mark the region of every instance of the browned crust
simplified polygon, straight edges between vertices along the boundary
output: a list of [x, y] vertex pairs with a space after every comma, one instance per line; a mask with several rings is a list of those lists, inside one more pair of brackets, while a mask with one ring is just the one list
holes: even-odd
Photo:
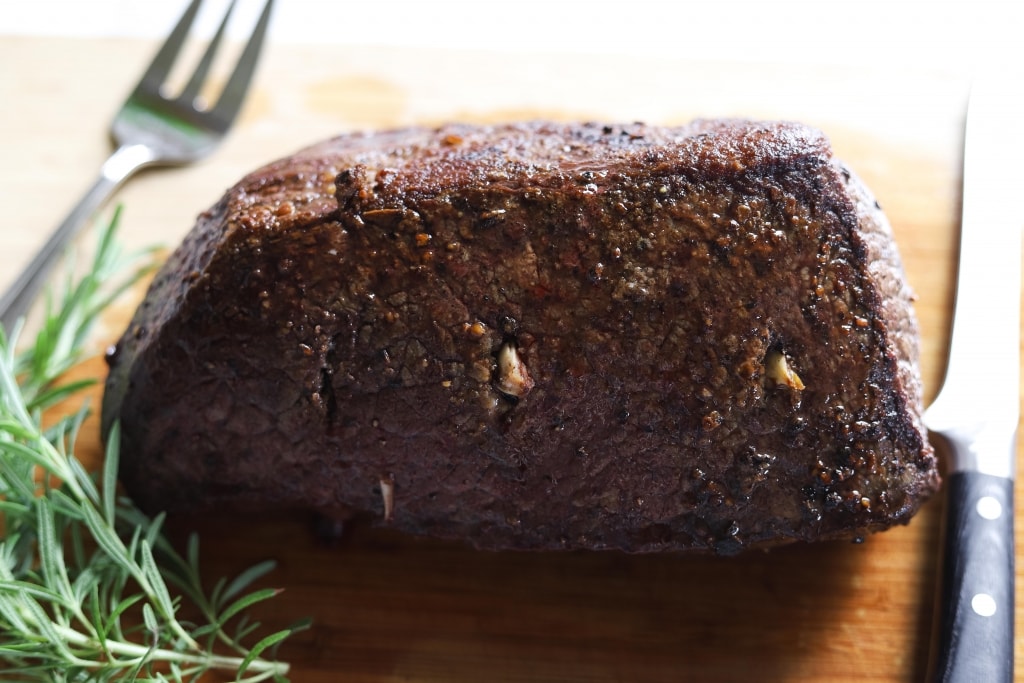
[[[735, 550], [790, 541], [855, 536], [907, 521], [938, 484], [934, 457], [921, 426], [916, 323], [889, 225], [862, 185], [836, 162], [821, 132], [790, 123], [703, 121], [679, 128], [534, 123], [492, 127], [451, 126], [343, 136], [309, 148], [247, 176], [207, 213], [158, 277], [112, 360], [103, 419], [124, 421], [124, 480], [139, 501], [151, 508], [265, 504], [373, 515], [409, 532], [461, 538], [485, 547]], [[767, 377], [768, 356], [784, 352], [808, 386], [784, 386]], [[504, 371], [503, 348], [517, 349]]]
[[918, 472], [926, 474], [916, 483], [923, 495], [928, 495], [939, 488], [938, 465], [934, 450], [926, 437], [927, 431], [923, 423], [923, 387], [920, 372], [920, 334], [913, 304], [916, 297], [906, 278], [891, 226], [881, 207], [868, 188], [853, 171], [844, 165], [838, 163], [845, 190], [853, 204], [858, 226], [856, 237], [863, 249], [868, 279], [873, 283], [879, 314], [879, 323], [884, 325], [890, 360], [894, 367], [896, 393], [902, 400], [902, 413], [907, 416], [903, 436], [909, 444], [908, 453], [918, 452], [918, 459], [914, 464]]

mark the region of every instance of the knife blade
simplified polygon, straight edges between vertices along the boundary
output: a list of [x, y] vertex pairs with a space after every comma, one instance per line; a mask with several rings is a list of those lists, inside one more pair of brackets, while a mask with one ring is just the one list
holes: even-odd
[[956, 296], [947, 373], [939, 395], [925, 413], [925, 424], [948, 443], [950, 456], [946, 478], [947, 503], [934, 643], [929, 679], [951, 683], [1012, 681], [1014, 661], [1014, 578], [1013, 487], [1016, 469], [1016, 436], [1020, 411], [1020, 273], [1022, 213], [1015, 206], [1022, 192], [1018, 168], [1024, 157], [1024, 104], [1019, 80], [991, 78], [975, 80], [971, 89], [965, 130], [960, 248]]

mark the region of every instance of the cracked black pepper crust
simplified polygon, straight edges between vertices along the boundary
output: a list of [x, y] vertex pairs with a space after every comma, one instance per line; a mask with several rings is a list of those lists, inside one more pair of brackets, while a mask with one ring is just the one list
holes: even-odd
[[917, 333], [909, 292], [888, 225], [868, 191], [835, 159], [822, 133], [796, 124], [702, 120], [681, 128], [537, 122], [494, 127], [455, 125], [337, 137], [248, 175], [205, 214], [162, 270], [111, 358], [103, 411], [106, 430], [115, 418], [122, 424], [122, 478], [133, 498], [150, 510], [208, 509], [215, 506], [305, 508], [336, 516], [364, 516], [412, 533], [459, 539], [486, 548], [616, 548], [637, 552], [694, 549], [724, 553], [790, 541], [859, 536], [905, 522], [938, 487], [937, 463], [922, 428]]

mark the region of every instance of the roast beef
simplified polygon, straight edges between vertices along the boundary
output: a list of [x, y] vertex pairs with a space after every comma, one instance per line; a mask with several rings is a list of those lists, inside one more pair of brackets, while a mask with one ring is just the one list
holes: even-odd
[[938, 486], [936, 460], [922, 427], [917, 331], [911, 297], [887, 221], [868, 191], [833, 154], [822, 132], [789, 122], [701, 121], [680, 128], [539, 122], [487, 127], [461, 125], [345, 135], [317, 144], [246, 176], [206, 213], [164, 266], [113, 353], [103, 407], [104, 429], [121, 422], [121, 478], [132, 498], [150, 511], [295, 508], [383, 523], [414, 534], [461, 539], [480, 548], [735, 551], [797, 540], [856, 538], [907, 521]]

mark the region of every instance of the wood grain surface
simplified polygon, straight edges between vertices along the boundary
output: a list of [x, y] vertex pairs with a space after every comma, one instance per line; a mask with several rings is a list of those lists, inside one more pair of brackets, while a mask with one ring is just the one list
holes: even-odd
[[[360, 527], [332, 546], [315, 540], [310, 519], [272, 515], [171, 520], [175, 535], [198, 527], [203, 541], [205, 570], [211, 579], [269, 557], [280, 563], [266, 583], [287, 589], [256, 614], [270, 628], [310, 615], [315, 625], [284, 646], [296, 683], [431, 681], [922, 681], [927, 656], [943, 500], [939, 495], [908, 525], [853, 543], [802, 545], [735, 557], [631, 556], [618, 553], [490, 553]], [[190, 168], [147, 172], [124, 187], [122, 240], [130, 247], [177, 244], [199, 213], [248, 170], [326, 136], [346, 131], [449, 120], [494, 121], [536, 117], [677, 123], [702, 115], [794, 119], [825, 129], [837, 151], [874, 191], [893, 224], [910, 281], [919, 295], [917, 310], [923, 334], [922, 372], [929, 401], [941, 384], [950, 320], [958, 226], [961, 129], [967, 82], [923, 66], [881, 71], [722, 62], [680, 63], [609, 56], [437, 52], [270, 45], [239, 126], [212, 159]], [[0, 46], [0, 145], [6, 162], [0, 174], [0, 287], [5, 286], [90, 181], [108, 150], [106, 125], [155, 47], [144, 42], [1, 38]], [[97, 353], [122, 330], [135, 302], [126, 300], [107, 315], [96, 337]], [[81, 439], [82, 455], [94, 463], [101, 455], [93, 421]], [[77, 371], [101, 377], [104, 365], [97, 357]]]

